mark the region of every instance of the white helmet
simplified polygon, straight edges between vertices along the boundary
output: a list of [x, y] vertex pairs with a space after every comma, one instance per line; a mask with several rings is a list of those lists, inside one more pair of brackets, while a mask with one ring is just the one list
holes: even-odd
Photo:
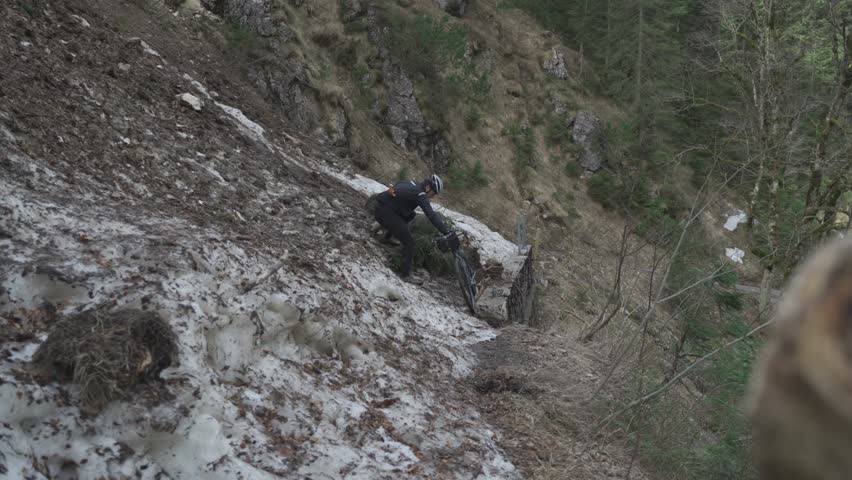
[[429, 177], [428, 181], [430, 184], [432, 189], [436, 194], [440, 194], [443, 189], [443, 181], [436, 175], [434, 174]]

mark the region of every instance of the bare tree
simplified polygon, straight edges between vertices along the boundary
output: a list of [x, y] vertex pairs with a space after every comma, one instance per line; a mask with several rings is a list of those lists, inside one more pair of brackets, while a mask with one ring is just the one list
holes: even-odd
[[[711, 0], [705, 3], [707, 16], [714, 24], [701, 39], [701, 46], [713, 53], [696, 62], [707, 74], [721, 74], [734, 88], [735, 95], [724, 103], [725, 128], [731, 133], [733, 143], [743, 146], [740, 150], [754, 167], [747, 199], [747, 226], [752, 246], [761, 245], [764, 269], [761, 284], [761, 305], [765, 308], [779, 266], [785, 269], [790, 262], [795, 244], [784, 240], [780, 227], [784, 222], [784, 192], [788, 178], [801, 170], [802, 159], [808, 157], [810, 139], [803, 132], [806, 121], [819, 107], [819, 92], [809, 87], [811, 81], [804, 60], [819, 40], [814, 36], [801, 34], [801, 27], [815, 21], [815, 5], [801, 0]], [[818, 163], [812, 163], [815, 174], [821, 172]], [[822, 135], [832, 135], [830, 127]], [[756, 228], [760, 216], [761, 230]], [[845, 92], [836, 99], [845, 98]]]

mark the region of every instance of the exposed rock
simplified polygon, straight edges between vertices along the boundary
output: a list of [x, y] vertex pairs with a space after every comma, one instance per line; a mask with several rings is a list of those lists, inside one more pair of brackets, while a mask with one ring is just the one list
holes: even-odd
[[90, 28], [90, 23], [84, 18], [78, 15], [71, 15], [70, 17], [80, 23], [80, 25], [81, 25], [86, 28]]
[[568, 106], [559, 96], [555, 94], [551, 94], [550, 98], [550, 102], [553, 109], [554, 114], [560, 117], [565, 117], [569, 114], [569, 110]]
[[387, 48], [381, 45], [382, 39], [388, 32], [388, 27], [380, 25], [378, 19], [378, 15], [375, 8], [369, 7], [365, 13], [365, 19], [367, 26], [368, 39], [373, 43], [379, 46], [380, 54], [381, 58], [387, 58]]
[[187, 93], [182, 94], [175, 96], [181, 103], [190, 107], [196, 111], [201, 111], [203, 106], [203, 101], [194, 95]]
[[386, 75], [391, 85], [389, 103], [385, 120], [391, 129], [395, 129], [404, 131], [394, 136], [394, 140], [400, 147], [407, 147], [405, 142], [409, 135], [419, 136], [427, 133], [426, 123], [418, 104], [415, 94], [413, 83], [401, 68], [397, 66], [385, 66]]
[[551, 51], [550, 56], [546, 58], [543, 64], [543, 68], [545, 72], [554, 77], [563, 80], [568, 79], [569, 75], [568, 69], [565, 61], [564, 54], [561, 50], [554, 46]]
[[408, 133], [404, 129], [391, 125], [389, 128], [392, 140], [396, 144], [404, 148], [408, 137]]
[[319, 124], [320, 108], [315, 91], [310, 87], [304, 65], [287, 61], [281, 63], [253, 66], [249, 74], [251, 79], [263, 90], [283, 107], [283, 111], [294, 127], [303, 132], [307, 132], [313, 129]]
[[725, 248], [725, 253], [728, 258], [734, 262], [740, 264], [744, 264], [743, 260], [745, 255], [744, 251], [738, 248], [734, 247]]
[[573, 127], [572, 136], [573, 141], [582, 147], [582, 152], [578, 160], [581, 166], [588, 170], [595, 171], [601, 168], [604, 161], [604, 149], [605, 141], [603, 133], [603, 123], [598, 116], [591, 112], [581, 111], [575, 117], [571, 123]]
[[224, 15], [225, 11], [226, 0], [199, 0], [202, 6], [209, 11], [218, 15]]
[[390, 86], [388, 106], [384, 121], [390, 132], [392, 140], [399, 146], [415, 152], [437, 172], [443, 172], [448, 169], [452, 155], [451, 145], [437, 132], [433, 132], [429, 127], [419, 107], [414, 88], [413, 83], [401, 67], [385, 62], [385, 76]]
[[156, 50], [152, 49], [148, 43], [141, 39], [137, 37], [133, 37], [126, 40], [127, 44], [137, 44], [143, 51], [146, 54], [162, 58], [160, 54]]
[[459, 17], [464, 15], [467, 4], [466, 0], [435, 0], [436, 4], [443, 10], [447, 13], [454, 16]]
[[369, 40], [378, 46], [379, 56], [382, 60], [383, 80], [388, 87], [387, 109], [385, 109], [377, 102], [374, 106], [374, 114], [387, 128], [393, 142], [403, 148], [416, 153], [433, 171], [444, 172], [448, 169], [452, 156], [452, 148], [440, 132], [433, 131], [429, 126], [420, 108], [413, 83], [405, 71], [391, 58], [389, 50], [383, 45], [386, 38], [387, 28], [380, 24], [375, 9], [369, 8], [366, 13]]
[[[311, 87], [304, 63], [290, 59], [286, 55], [272, 56], [270, 60], [252, 66], [249, 73], [250, 78], [270, 97], [283, 107], [283, 111], [293, 127], [303, 132], [315, 132], [321, 124], [322, 112], [316, 91]], [[273, 50], [279, 49], [293, 38], [293, 31], [279, 16], [275, 15], [276, 3], [270, 0], [202, 0], [203, 6], [212, 12], [237, 22], [268, 42]], [[333, 123], [339, 123], [338, 119], [333, 119]]]
[[747, 222], [747, 214], [741, 210], [737, 210], [735, 213], [727, 217], [727, 219], [723, 227], [729, 231], [735, 231], [740, 224]]
[[349, 22], [366, 14], [368, 12], [365, 4], [358, 0], [343, 0], [341, 3], [341, 14], [343, 22]]
[[201, 0], [202, 6], [211, 12], [236, 21], [240, 24], [259, 36], [267, 38], [274, 38], [277, 42], [286, 43], [293, 37], [293, 33], [289, 26], [281, 19], [273, 15], [275, 2], [268, 0]]
[[348, 141], [349, 133], [349, 126], [350, 126], [348, 117], [344, 108], [340, 107], [335, 113], [334, 124], [335, 131], [332, 140], [338, 143], [345, 143]]
[[[528, 323], [530, 319], [536, 291], [536, 286], [533, 271], [533, 255], [532, 248], [527, 246], [520, 252], [505, 259], [502, 268], [498, 269], [500, 277], [495, 284], [487, 287], [480, 296], [477, 302], [477, 311], [481, 317], [494, 327], [502, 327], [512, 323]], [[489, 261], [491, 269], [495, 270], [493, 262]]]

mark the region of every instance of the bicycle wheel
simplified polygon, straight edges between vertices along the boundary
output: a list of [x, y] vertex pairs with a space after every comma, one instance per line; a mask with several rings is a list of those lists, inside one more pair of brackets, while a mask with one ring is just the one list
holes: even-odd
[[477, 286], [474, 280], [474, 274], [466, 258], [462, 253], [457, 251], [454, 256], [455, 262], [454, 262], [457, 278], [466, 303], [472, 315], [476, 315], [476, 308]]

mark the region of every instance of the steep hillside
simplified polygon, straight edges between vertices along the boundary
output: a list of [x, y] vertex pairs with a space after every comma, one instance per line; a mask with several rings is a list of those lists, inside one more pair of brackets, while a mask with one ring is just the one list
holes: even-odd
[[[629, 313], [596, 344], [576, 340], [608, 307], [610, 284], [618, 269], [620, 218], [587, 197], [584, 182], [602, 163], [602, 119], [619, 119], [618, 109], [589, 95], [570, 73], [579, 66], [573, 53], [524, 15], [506, 11], [499, 2], [268, 1], [18, 0], [0, 6], [0, 172], [0, 413], [0, 465], [4, 473], [33, 478], [595, 478], [644, 478], [631, 448], [596, 428], [603, 399], [624, 395], [633, 380], [628, 370], [608, 371], [607, 354], [619, 354], [619, 341], [642, 328]], [[417, 177], [435, 169], [449, 180], [442, 211], [466, 231], [484, 259], [507, 256], [521, 215], [536, 249], [540, 285], [536, 329], [521, 325], [498, 331], [468, 314], [451, 278], [431, 277], [422, 289], [400, 283], [390, 267], [395, 250], [371, 240], [364, 193], [400, 176]], [[153, 313], [174, 333], [176, 351], [154, 358], [128, 356], [125, 369], [142, 383], [86, 389], [85, 376], [55, 368], [40, 347], [64, 320], [101, 326], [138, 317]], [[622, 266], [631, 283], [620, 311], [637, 312], [653, 284], [656, 252], [642, 248]], [[98, 345], [98, 338], [82, 338], [70, 355], [73, 359]], [[630, 236], [628, 251], [646, 244]]]
[[[271, 113], [260, 105], [257, 110], [238, 82], [216, 94], [204, 75], [182, 65], [194, 63], [177, 40], [169, 51], [113, 31], [93, 5], [62, 3], [41, 5], [32, 15], [18, 6], [4, 6], [3, 27], [13, 41], [5, 45], [2, 108], [2, 327], [2, 470], [15, 478], [198, 478], [312, 478], [371, 477], [514, 478], [518, 474], [494, 441], [500, 437], [478, 415], [459, 379], [471, 373], [474, 353], [466, 346], [495, 336], [486, 324], [463, 314], [461, 300], [439, 279], [424, 290], [401, 284], [385, 265], [385, 251], [364, 239], [369, 229], [361, 209], [365, 197], [328, 175], [323, 153], [253, 121]], [[128, 354], [118, 359], [141, 372], [153, 367], [157, 378], [138, 385], [102, 383], [113, 371], [82, 367], [97, 348], [112, 348], [97, 326], [81, 339], [70, 328], [56, 330], [57, 322], [84, 322], [81, 311], [96, 315], [98, 325], [116, 325], [140, 311], [155, 313], [175, 333], [178, 352], [151, 363]], [[57, 344], [80, 342], [81, 351], [36, 351], [37, 369], [27, 365], [48, 330]], [[74, 382], [65, 383], [59, 362], [71, 362]], [[512, 250], [511, 244], [495, 235], [489, 244]]]
[[[336, 0], [309, 2], [209, 0], [183, 3], [177, 21], [189, 23], [197, 38], [224, 51], [234, 69], [255, 85], [267, 102], [277, 105], [290, 127], [334, 147], [356, 167], [383, 181], [395, 180], [400, 173], [421, 175], [433, 171], [448, 174], [450, 199], [501, 231], [513, 233], [516, 219], [503, 213], [522, 211], [525, 202], [531, 202], [534, 214], [547, 219], [549, 232], [557, 232], [579, 214], [572, 190], [584, 169], [599, 169], [604, 156], [600, 137], [604, 119], [619, 118], [616, 108], [587, 95], [573, 73], [578, 67], [574, 54], [529, 18], [494, 1], [470, 2], [462, 8], [431, 0], [409, 2]], [[166, 18], [172, 20], [169, 8], [160, 6]], [[158, 10], [154, 2], [139, 2]], [[564, 146], [573, 137], [574, 146]]]

